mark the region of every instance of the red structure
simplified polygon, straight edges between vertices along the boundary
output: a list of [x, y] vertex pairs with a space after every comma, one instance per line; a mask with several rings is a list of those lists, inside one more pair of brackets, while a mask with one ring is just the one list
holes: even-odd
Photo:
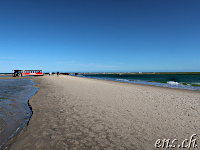
[[39, 76], [43, 75], [43, 74], [42, 70], [22, 70], [22, 76], [29, 76], [27, 75]]

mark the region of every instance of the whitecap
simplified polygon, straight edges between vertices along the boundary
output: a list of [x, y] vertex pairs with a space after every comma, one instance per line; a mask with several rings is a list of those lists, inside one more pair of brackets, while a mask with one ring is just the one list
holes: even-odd
[[173, 85], [179, 85], [179, 83], [174, 81], [169, 81], [166, 83]]
[[200, 83], [191, 83], [193, 84], [200, 85]]
[[118, 81], [128, 81], [130, 80], [124, 79], [115, 79]]

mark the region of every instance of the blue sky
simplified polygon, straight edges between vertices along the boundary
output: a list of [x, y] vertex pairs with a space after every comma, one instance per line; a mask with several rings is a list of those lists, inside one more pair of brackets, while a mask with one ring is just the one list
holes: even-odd
[[0, 0], [0, 72], [12, 72], [13, 69], [41, 69], [45, 71], [76, 72], [87, 72], [142, 71], [200, 71], [200, 63], [199, 59], [200, 55], [200, 1], [198, 0], [103, 0], [24, 0]]

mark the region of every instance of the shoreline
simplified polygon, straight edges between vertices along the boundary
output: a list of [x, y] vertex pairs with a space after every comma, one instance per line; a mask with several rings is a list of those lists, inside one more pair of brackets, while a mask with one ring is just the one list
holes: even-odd
[[[32, 85], [34, 87], [38, 88], [38, 89], [34, 95], [28, 100], [28, 105], [32, 113], [30, 117], [28, 122], [26, 123], [24, 127], [23, 127], [18, 131], [16, 132], [18, 133], [14, 133], [15, 135], [10, 138], [3, 146], [2, 149], [7, 149], [7, 148], [9, 149], [12, 145], [13, 144], [14, 144], [18, 137], [26, 131], [26, 128], [28, 128], [28, 125], [31, 120], [32, 114], [33, 116], [33, 111], [32, 107], [30, 103], [30, 99], [35, 95], [36, 95], [39, 90], [39, 87], [36, 86], [40, 83], [37, 83], [34, 80], [38, 78], [37, 76], [37, 78], [33, 77], [1, 77], [0, 79], [28, 79], [32, 80], [32, 82], [36, 83], [36, 84], [37, 85]], [[200, 93], [200, 91], [186, 89], [176, 88], [165, 87], [152, 85], [138, 83], [134, 83], [119, 81], [99, 79], [83, 77], [71, 76], [69, 77], [76, 78], [82, 78], [92, 80], [103, 81], [108, 82], [119, 83], [126, 84], [130, 84], [130, 85], [132, 84], [140, 86], [147, 86], [156, 88], [160, 89], [161, 88], [167, 89], [171, 89], [179, 91], [184, 91], [188, 92], [189, 91], [193, 93]], [[57, 75], [53, 75], [54, 77]]]
[[[14, 143], [16, 139], [21, 133], [22, 132], [26, 129], [28, 125], [33, 114], [33, 111], [29, 101], [31, 97], [35, 95], [39, 89], [37, 89], [37, 91], [29, 98], [28, 98], [27, 102], [28, 108], [29, 108], [31, 113], [30, 116], [24, 125], [17, 129], [16, 130], [13, 134], [13, 135], [10, 136], [7, 140], [2, 146], [0, 149], [9, 149], [9, 148], [12, 144], [13, 143]], [[35, 86], [36, 84], [38, 84], [34, 82], [32, 78], [28, 77], [24, 78], [15, 78], [18, 79], [28, 79], [35, 84], [35, 85], [31, 85], [32, 87], [36, 87]], [[3, 79], [12, 79], [15, 77], [6, 77]]]
[[[92, 80], [88, 78], [80, 78], [69, 76], [57, 76], [44, 77], [33, 80], [38, 80], [37, 88], [41, 89], [34, 95], [30, 99], [30, 104], [32, 107], [34, 112], [31, 118], [29, 125], [19, 133], [9, 149], [32, 149], [39, 148], [43, 149], [47, 148], [54, 149], [68, 148], [87, 149], [91, 149], [107, 147], [115, 149], [123, 148], [136, 149], [147, 149], [146, 146], [153, 150], [156, 138], [174, 138], [176, 135], [176, 138], [181, 139], [186, 138], [195, 131], [197, 135], [200, 134], [195, 127], [199, 121], [196, 117], [194, 121], [194, 116], [198, 117], [198, 113], [195, 113], [195, 111], [199, 112], [199, 108], [195, 104], [199, 99], [199, 92], [180, 89], [163, 88], [152, 86], [129, 84], [123, 82], [99, 80], [98, 79]], [[166, 124], [163, 118], [158, 117], [161, 115], [166, 117], [169, 122]], [[186, 113], [193, 114], [192, 118], [184, 115], [182, 111]], [[176, 105], [169, 105], [168, 103], [177, 104], [178, 109], [174, 109]], [[186, 105], [188, 105], [194, 108], [189, 111], [184, 110], [191, 108]], [[174, 128], [168, 129], [167, 124], [168, 124]], [[139, 98], [135, 98], [130, 95], [136, 95]], [[165, 97], [159, 97], [160, 94], [165, 95]], [[163, 98], [169, 100], [169, 102], [164, 101]], [[114, 92], [119, 89], [122, 92]], [[161, 105], [155, 101], [164, 103]], [[188, 102], [186, 98], [192, 100]], [[193, 120], [193, 122], [188, 122], [188, 120]], [[85, 92], [89, 90], [90, 94]], [[170, 108], [170, 111], [164, 111]], [[149, 117], [153, 115], [155, 118]], [[173, 121], [177, 119], [177, 123]], [[166, 106], [168, 105], [172, 107], [172, 108]], [[145, 97], [146, 94], [149, 98]], [[181, 121], [182, 118], [184, 122]], [[118, 137], [120, 137], [120, 142]]]
[[[159, 87], [163, 87], [175, 89], [183, 89], [195, 91], [200, 91], [200, 85], [195, 85], [197, 84], [193, 85], [193, 84], [191, 85], [187, 83], [185, 84], [187, 85], [182, 84], [185, 82], [180, 82], [177, 87], [177, 84], [176, 86], [172, 84], [168, 84], [168, 82], [176, 82], [174, 81], [167, 81], [164, 83], [162, 82], [152, 81], [138, 80], [136, 83], [134, 80], [132, 81], [128, 79], [119, 79], [109, 78], [111, 79], [107, 78], [108, 79], [102, 78], [93, 77], [81, 76], [76, 76], [79, 77], [88, 78], [101, 80], [112, 81], [120, 82], [129, 83], [136, 84], [149, 85]], [[127, 80], [128, 81], [123, 81], [123, 80]]]
[[[156, 85], [146, 84], [149, 82], [145, 83], [137, 83], [131, 82], [119, 81], [104, 79], [100, 79], [87, 77], [77, 76], [69, 76], [71, 77], [75, 77], [82, 78], [91, 79], [105, 81], [117, 82], [121, 83], [125, 83], [139, 85], [150, 86], [162, 88], [173, 89], [182, 90], [191, 91], [195, 91], [200, 92], [200, 90], [192, 89], [187, 89], [181, 88], [171, 87]], [[31, 76], [33, 77], [0, 77], [0, 79], [29, 79], [34, 80], [34, 79], [39, 77], [35, 76], [37, 77]], [[53, 76], [57, 76], [55, 75], [50, 75]], [[65, 75], [60, 75], [63, 76], [67, 76]], [[158, 83], [160, 82], [156, 82], [154, 83]], [[43, 75], [46, 76], [48, 75]], [[165, 84], [167, 84], [166, 82]]]
[[0, 79], [30, 79], [32, 77], [0, 77]]
[[[200, 93], [200, 91], [196, 90], [187, 89], [179, 88], [175, 88], [169, 87], [159, 86], [147, 84], [136, 83], [126, 82], [121, 81], [109, 80], [91, 78], [83, 77], [77, 77], [79, 78], [83, 78], [95, 80], [105, 81], [112, 82], [121, 83], [130, 84], [137, 85], [141, 86], [139, 85], [144, 86], [142, 85], [147, 86], [154, 87], [168, 89], [178, 90], [179, 91], [180, 90], [193, 92], [197, 93], [195, 92]], [[73, 77], [78, 78], [75, 76], [70, 76]]]
[[20, 127], [22, 128], [18, 130], [20, 131], [16, 131], [6, 142], [2, 147], [1, 149], [3, 150], [10, 149], [11, 146], [16, 142], [20, 135], [24, 134], [22, 133], [26, 131], [26, 127], [27, 128], [33, 114], [33, 111], [31, 106], [29, 102], [29, 99], [28, 101], [28, 105], [31, 111], [31, 115], [27, 123], [22, 127]]

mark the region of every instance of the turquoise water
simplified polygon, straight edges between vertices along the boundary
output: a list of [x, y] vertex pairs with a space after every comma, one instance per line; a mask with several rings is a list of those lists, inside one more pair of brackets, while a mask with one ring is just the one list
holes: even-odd
[[0, 79], [0, 150], [3, 145], [8, 140], [19, 131], [23, 128], [24, 125], [26, 125], [30, 118], [32, 114], [32, 112], [29, 107], [28, 104], [28, 99], [32, 96], [34, 95], [37, 90], [37, 88], [30, 86], [34, 84], [31, 80], [27, 79]]
[[192, 90], [196, 90], [200, 91], [200, 74], [196, 73], [198, 74], [87, 74], [89, 75], [83, 74], [83, 77], [99, 79], [106, 80], [118, 81], [123, 82], [136, 83], [152, 85], [165, 87], [176, 88], [187, 89]]

